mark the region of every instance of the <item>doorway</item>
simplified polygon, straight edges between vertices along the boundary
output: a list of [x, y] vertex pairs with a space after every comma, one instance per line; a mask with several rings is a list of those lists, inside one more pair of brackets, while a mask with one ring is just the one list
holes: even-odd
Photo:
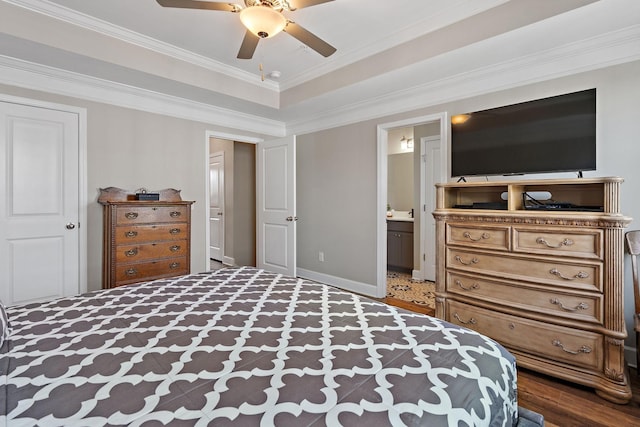
[[207, 226], [207, 265], [246, 266], [256, 266], [256, 182], [255, 176], [256, 164], [256, 144], [236, 141], [232, 139], [209, 136], [208, 141], [208, 172], [207, 189], [209, 212]]
[[[296, 225], [295, 180], [296, 176], [295, 159], [295, 135], [267, 140], [243, 136], [207, 131], [206, 136], [206, 173], [209, 173], [209, 154], [220, 150], [215, 144], [223, 144], [225, 155], [225, 166], [233, 165], [233, 172], [229, 172], [229, 168], [225, 167], [225, 199], [223, 216], [226, 217], [223, 263], [229, 265], [245, 265], [266, 268], [292, 276], [296, 276]], [[206, 262], [211, 263], [211, 250], [209, 242], [210, 226], [208, 218], [205, 225], [206, 231]], [[206, 190], [206, 206], [210, 204], [210, 183], [208, 178], [205, 182]], [[243, 162], [239, 159], [247, 157], [251, 160]]]
[[445, 182], [448, 171], [447, 163], [449, 132], [447, 112], [378, 125], [378, 188], [377, 243], [377, 277], [376, 296], [381, 298], [386, 295], [387, 270], [387, 230], [388, 168], [388, 151], [390, 134], [396, 129], [411, 127], [414, 131], [414, 145], [415, 154], [414, 159], [415, 170], [414, 211], [414, 265], [412, 272], [412, 279], [420, 281], [428, 280], [435, 272], [435, 253], [434, 230], [429, 230], [436, 225], [432, 222], [431, 212], [435, 206], [435, 193], [432, 187], [438, 182]]

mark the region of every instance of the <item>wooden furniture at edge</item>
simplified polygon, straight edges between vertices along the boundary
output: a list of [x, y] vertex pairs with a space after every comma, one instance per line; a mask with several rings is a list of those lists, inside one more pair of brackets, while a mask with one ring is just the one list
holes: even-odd
[[[615, 403], [627, 403], [632, 396], [624, 356], [625, 325], [623, 300], [624, 282], [624, 229], [631, 220], [620, 213], [620, 187], [623, 179], [614, 178], [458, 183], [438, 184], [435, 216], [437, 233], [436, 317], [476, 330], [495, 339], [506, 347], [515, 355], [520, 366], [593, 388], [599, 396]], [[572, 203], [575, 210], [556, 211], [527, 209], [522, 195], [550, 191], [553, 200]], [[503, 209], [467, 209], [475, 203], [498, 203], [506, 203]], [[590, 210], [593, 206], [602, 207], [601, 211]]]
[[181, 201], [180, 190], [168, 189], [159, 191], [160, 197], [159, 201], [137, 200], [135, 194], [113, 187], [101, 189], [98, 202], [103, 205], [103, 288], [110, 288], [143, 281], [186, 274], [190, 273], [191, 205], [195, 202]]

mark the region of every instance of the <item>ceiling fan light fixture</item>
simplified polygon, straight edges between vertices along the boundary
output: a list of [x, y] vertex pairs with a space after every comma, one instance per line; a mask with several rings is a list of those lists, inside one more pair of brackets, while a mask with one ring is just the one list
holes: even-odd
[[266, 38], [273, 37], [284, 29], [287, 23], [286, 19], [282, 14], [268, 6], [257, 5], [244, 8], [240, 13], [240, 19], [244, 26], [252, 33], [261, 38]]

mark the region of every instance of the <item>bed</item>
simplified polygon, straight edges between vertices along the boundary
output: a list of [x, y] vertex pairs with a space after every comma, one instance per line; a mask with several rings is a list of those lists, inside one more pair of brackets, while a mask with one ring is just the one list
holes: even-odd
[[420, 314], [414, 313], [307, 280], [280, 275], [253, 268], [231, 268], [103, 290], [41, 303], [5, 308], [10, 330], [5, 331], [0, 358], [0, 424], [12, 426], [182, 425], [207, 426], [518, 426], [539, 418], [522, 416], [530, 412], [517, 407], [516, 360], [503, 347], [478, 333]]

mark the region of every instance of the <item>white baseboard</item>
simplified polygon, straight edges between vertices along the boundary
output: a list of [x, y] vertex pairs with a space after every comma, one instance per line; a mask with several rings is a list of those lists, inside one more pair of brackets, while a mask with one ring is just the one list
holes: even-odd
[[423, 280], [420, 270], [414, 270], [416, 269], [412, 270], [412, 280], [422, 282]]
[[231, 257], [225, 256], [223, 256], [222, 263], [227, 266], [235, 266], [235, 259]]
[[341, 289], [375, 298], [376, 290], [376, 286], [371, 284], [351, 280], [325, 274], [309, 270], [298, 268], [296, 275], [299, 277], [334, 286]]

